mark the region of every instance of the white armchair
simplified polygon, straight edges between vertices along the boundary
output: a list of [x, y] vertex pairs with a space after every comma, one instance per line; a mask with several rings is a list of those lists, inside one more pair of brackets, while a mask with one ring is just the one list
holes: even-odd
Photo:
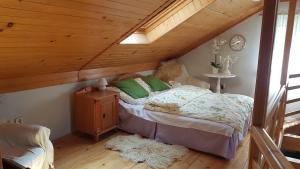
[[53, 168], [54, 152], [53, 145], [49, 139], [50, 133], [50, 129], [41, 126], [33, 125], [26, 125], [16, 124], [4, 123], [0, 125], [0, 152], [2, 152], [2, 158], [10, 161], [25, 168], [36, 169], [48, 169]]

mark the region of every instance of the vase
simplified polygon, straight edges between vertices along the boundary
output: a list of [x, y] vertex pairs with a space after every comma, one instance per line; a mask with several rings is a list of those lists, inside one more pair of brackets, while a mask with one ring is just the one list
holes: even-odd
[[212, 67], [212, 73], [214, 74], [218, 74], [219, 69], [214, 67]]

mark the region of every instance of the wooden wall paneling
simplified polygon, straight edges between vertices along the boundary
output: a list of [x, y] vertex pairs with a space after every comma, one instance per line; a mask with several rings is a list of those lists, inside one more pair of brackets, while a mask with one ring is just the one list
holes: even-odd
[[15, 91], [26, 90], [43, 87], [63, 84], [68, 83], [72, 83], [92, 79], [98, 79], [96, 78], [111, 76], [123, 74], [155, 69], [160, 64], [157, 62], [149, 62], [151, 63], [131, 64], [123, 66], [108, 67], [95, 69], [92, 69], [77, 71], [61, 73], [47, 74], [24, 77], [14, 78], [0, 79], [0, 93], [15, 92]]
[[152, 70], [156, 68], [159, 64], [158, 62], [154, 62], [150, 63], [134, 64], [121, 66], [111, 67], [102, 68], [94, 69], [88, 69], [79, 71], [79, 80], [82, 81], [90, 79], [95, 79], [108, 76], [124, 74], [147, 70]]
[[0, 79], [0, 93], [4, 93], [30, 89], [43, 87], [48, 86], [63, 84], [68, 83], [77, 82], [78, 80], [78, 71], [72, 71], [74, 72], [57, 73], [53, 74], [39, 75], [28, 77], [11, 78], [7, 79]]
[[[74, 70], [79, 69], [83, 62], [88, 61], [88, 59], [84, 55], [91, 56], [94, 54], [93, 52], [80, 49], [64, 48], [43, 48], [39, 49], [33, 48], [0, 48], [0, 79], [15, 78], [27, 76], [32, 76], [32, 74], [37, 75], [45, 74], [45, 72], [53, 72], [57, 73], [62, 72], [68, 72]], [[52, 57], [47, 57], [49, 55]]]

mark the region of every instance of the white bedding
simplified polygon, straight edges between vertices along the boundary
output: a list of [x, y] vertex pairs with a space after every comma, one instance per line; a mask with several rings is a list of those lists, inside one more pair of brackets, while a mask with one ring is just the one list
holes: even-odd
[[166, 92], [155, 95], [149, 97], [145, 103], [144, 109], [178, 115], [183, 116], [220, 123], [227, 125], [232, 127], [240, 132], [242, 132], [245, 126], [245, 122], [247, 118], [252, 111], [253, 103], [253, 99], [247, 96], [235, 94], [221, 94], [213, 93], [209, 90], [189, 85], [182, 85], [182, 86], [168, 90]]
[[24, 125], [8, 123], [4, 123], [0, 125], [0, 150], [3, 154], [2, 153], [3, 157], [16, 163], [26, 168], [35, 169], [45, 169], [54, 168], [53, 164], [54, 158], [54, 151], [53, 146], [49, 139], [50, 133], [50, 129], [41, 126], [33, 125]]
[[[144, 109], [144, 105], [134, 105], [123, 102], [125, 101], [120, 100], [120, 104], [123, 108], [127, 110], [127, 112], [132, 114], [143, 119], [155, 122], [173, 126], [185, 128], [190, 128], [203, 131], [209, 132], [226, 136], [231, 137], [234, 131], [234, 128], [224, 124], [219, 123], [206, 120], [196, 119], [188, 117], [181, 116], [173, 114], [169, 114], [160, 112], [151, 111]], [[243, 135], [243, 132], [239, 134]]]

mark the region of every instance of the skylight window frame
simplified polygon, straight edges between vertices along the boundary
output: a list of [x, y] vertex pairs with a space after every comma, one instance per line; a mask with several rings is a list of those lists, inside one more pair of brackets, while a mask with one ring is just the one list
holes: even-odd
[[[121, 41], [120, 44], [150, 44], [164, 35], [179, 25], [204, 8], [208, 5], [215, 1], [216, 0], [177, 0], [174, 2], [144, 24], [133, 33]], [[135, 39], [132, 37], [137, 37], [142, 33], [143, 33], [144, 39], [138, 40], [139, 39]], [[130, 38], [132, 38], [132, 41], [130, 41]]]

